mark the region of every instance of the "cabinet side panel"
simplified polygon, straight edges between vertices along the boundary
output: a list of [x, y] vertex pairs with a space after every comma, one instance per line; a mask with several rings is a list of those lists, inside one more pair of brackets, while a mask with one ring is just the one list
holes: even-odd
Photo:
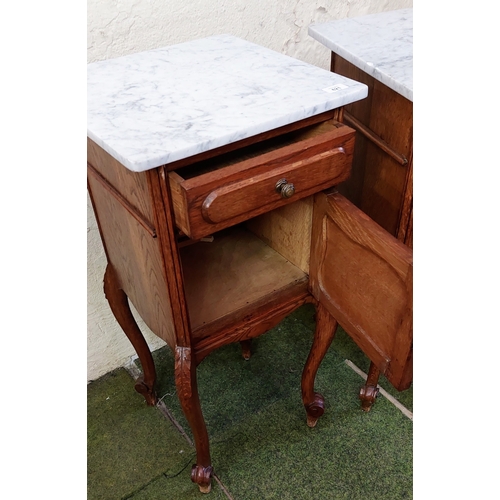
[[392, 158], [374, 144], [367, 140], [363, 161], [366, 165], [363, 186], [359, 208], [392, 235], [396, 236], [398, 232], [398, 224], [404, 197], [404, 190], [407, 174], [407, 168], [400, 165]]
[[[356, 143], [351, 178], [339, 185], [339, 191], [380, 225], [394, 236], [398, 235], [400, 216], [407, 186], [408, 165], [402, 165], [376, 144], [358, 132], [356, 136]], [[334, 72], [369, 85], [369, 98], [345, 106], [345, 111], [387, 144], [398, 155], [403, 155], [409, 162], [413, 145], [413, 103], [396, 92], [379, 82], [339, 56], [334, 56]]]
[[129, 204], [136, 209], [139, 214], [152, 225], [154, 220], [153, 208], [150, 200], [147, 182], [147, 178], [144, 172], [140, 173], [133, 172], [124, 167], [115, 159], [90, 139], [87, 137], [87, 160], [90, 165], [108, 181], [110, 185], [114, 187]]
[[[354, 116], [364, 124], [369, 123], [372, 106], [372, 102], [374, 79], [358, 68], [336, 54], [332, 52], [332, 71], [339, 74], [349, 77], [368, 86], [368, 96], [364, 99], [355, 102], [345, 106], [344, 110]], [[365, 158], [367, 145], [369, 141], [360, 133], [356, 131], [355, 142], [355, 146], [352, 164], [351, 175], [348, 179], [337, 186], [338, 191], [346, 197], [357, 206], [361, 206], [366, 165]]]
[[[94, 155], [91, 159], [99, 166], [89, 167], [88, 179], [93, 205], [108, 261], [113, 266], [121, 286], [144, 321], [153, 332], [168, 343], [171, 347], [175, 349], [175, 330], [173, 324], [169, 293], [166, 285], [160, 240], [154, 236], [155, 230], [154, 226], [139, 222], [143, 219], [153, 220], [150, 198], [147, 185], [147, 180], [143, 174], [121, 174], [117, 169], [126, 170], [118, 163], [106, 162], [106, 156]], [[134, 206], [144, 208], [134, 216], [134, 211], [123, 199], [133, 200]], [[92, 167], [99, 172], [92, 171]]]
[[336, 55], [335, 62], [335, 72], [366, 84], [369, 88], [369, 98], [346, 105], [345, 110], [357, 119], [388, 144], [392, 149], [408, 158], [412, 149], [413, 135], [413, 103], [407, 99], [342, 58]]

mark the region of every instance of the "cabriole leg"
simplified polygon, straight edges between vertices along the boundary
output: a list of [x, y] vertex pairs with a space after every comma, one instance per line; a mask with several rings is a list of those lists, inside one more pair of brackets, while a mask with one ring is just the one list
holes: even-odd
[[307, 415], [307, 424], [310, 428], [315, 426], [319, 417], [323, 415], [324, 411], [324, 398], [321, 394], [314, 392], [314, 384], [316, 375], [319, 367], [334, 338], [338, 323], [319, 302], [316, 306], [316, 325], [313, 343], [302, 374], [302, 397]]
[[209, 441], [206, 426], [202, 412], [198, 394], [196, 374], [196, 367], [191, 359], [191, 349], [187, 347], [181, 347], [177, 346], [175, 352], [175, 377], [178, 396], [184, 413], [190, 425], [194, 437], [197, 456], [197, 463], [193, 465], [191, 473], [191, 480], [198, 484], [199, 488], [202, 493], [208, 493], [211, 489], [211, 479], [213, 471], [209, 448]]
[[150, 350], [134, 318], [130, 308], [127, 295], [120, 287], [113, 268], [108, 264], [105, 272], [104, 281], [104, 292], [110, 306], [112, 313], [132, 344], [138, 356], [143, 368], [143, 375], [136, 382], [135, 387], [136, 391], [143, 395], [148, 405], [152, 406], [156, 405], [158, 399], [155, 391], [156, 377], [155, 365]]
[[379, 392], [377, 385], [380, 374], [379, 370], [373, 362], [371, 362], [367, 378], [365, 385], [361, 388], [360, 392], [359, 397], [361, 401], [361, 406], [363, 411], [368, 412], [371, 408], [377, 397]]

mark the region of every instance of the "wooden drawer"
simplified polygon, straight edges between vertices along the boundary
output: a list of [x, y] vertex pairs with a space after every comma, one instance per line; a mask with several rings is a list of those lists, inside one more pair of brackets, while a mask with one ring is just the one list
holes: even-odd
[[[169, 173], [169, 180], [173, 203], [176, 225], [192, 239], [198, 239], [263, 213], [295, 201], [337, 184], [349, 177], [354, 145], [354, 130], [332, 119], [327, 121], [206, 160], [199, 162]], [[281, 188], [277, 188], [278, 181], [282, 181]]]

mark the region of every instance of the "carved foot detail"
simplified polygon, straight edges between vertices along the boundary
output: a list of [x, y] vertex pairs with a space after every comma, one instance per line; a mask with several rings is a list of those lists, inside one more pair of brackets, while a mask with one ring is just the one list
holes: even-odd
[[192, 468], [191, 473], [191, 480], [198, 485], [201, 493], [209, 493], [211, 490], [211, 479], [213, 472], [212, 466], [203, 467], [195, 464]]
[[320, 393], [315, 393], [313, 402], [309, 405], [305, 405], [307, 416], [307, 425], [312, 428], [316, 425], [318, 418], [322, 416], [324, 412], [325, 408], [324, 403], [324, 398]]
[[380, 374], [379, 368], [371, 361], [365, 385], [361, 389], [359, 394], [359, 398], [361, 402], [362, 411], [369, 412], [375, 400], [378, 395], [379, 391], [378, 387], [377, 387]]
[[148, 406], [154, 406], [158, 403], [158, 399], [155, 390], [147, 385], [142, 378], [136, 380], [135, 386], [135, 390], [144, 397], [146, 402]]
[[379, 393], [379, 389], [375, 386], [369, 385], [364, 385], [360, 390], [359, 398], [361, 401], [361, 407], [363, 411], [368, 412], [371, 408], [375, 401]]
[[249, 360], [251, 356], [251, 351], [252, 339], [248, 340], [240, 341], [241, 348], [242, 350], [242, 355], [245, 360]]

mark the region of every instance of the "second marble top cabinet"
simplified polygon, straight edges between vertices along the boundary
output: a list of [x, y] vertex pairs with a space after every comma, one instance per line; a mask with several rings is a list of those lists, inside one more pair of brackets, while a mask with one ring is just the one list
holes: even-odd
[[352, 172], [350, 178], [338, 187], [339, 191], [390, 233], [411, 248], [413, 244], [413, 8], [406, 8], [351, 18], [338, 19], [309, 26], [309, 34], [331, 50], [331, 71], [366, 84], [368, 88], [367, 99], [350, 102], [345, 108], [344, 121], [357, 130]]
[[367, 84], [370, 90], [367, 99], [346, 105], [345, 121], [358, 131], [351, 178], [339, 186], [339, 191], [390, 233], [412, 248], [413, 244], [413, 219], [412, 215], [413, 193], [413, 103], [401, 95], [336, 54], [332, 52], [331, 71]]

